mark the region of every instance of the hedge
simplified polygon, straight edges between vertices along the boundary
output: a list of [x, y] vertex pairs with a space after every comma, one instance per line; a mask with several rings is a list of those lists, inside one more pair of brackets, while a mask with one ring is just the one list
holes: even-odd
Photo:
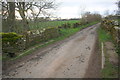
[[[0, 41], [2, 41], [2, 51], [3, 55], [7, 55], [13, 57], [11, 56], [16, 55], [13, 53], [20, 51], [20, 48], [22, 47], [23, 49], [23, 46], [20, 47], [18, 46], [22, 44], [19, 43], [19, 41], [21, 41], [23, 36], [13, 32], [5, 33], [1, 32], [3, 33], [0, 33], [0, 38], [1, 36]], [[6, 53], [8, 54], [5, 54]], [[12, 54], [14, 55], [11, 55]]]
[[0, 35], [1, 38], [0, 41], [2, 41], [2, 51], [3, 55], [7, 55], [11, 57], [15, 56], [16, 55], [20, 53], [18, 52], [24, 51], [24, 50], [29, 48], [33, 46], [42, 42], [48, 41], [48, 40], [59, 36], [59, 29], [54, 27], [48, 27], [50, 28], [46, 28], [39, 30], [33, 30], [25, 32], [21, 35], [13, 32], [5, 33], [1, 32], [3, 33], [0, 33], [1, 37]]
[[45, 42], [53, 38], [55, 38], [59, 36], [60, 34], [60, 28], [66, 29], [69, 28], [76, 28], [80, 26], [82, 24], [78, 23], [75, 23], [72, 25], [68, 23], [66, 23], [62, 25], [57, 27], [50, 27], [37, 30], [33, 30], [27, 31], [22, 33], [21, 35], [13, 32], [5, 33], [2, 32], [0, 37], [1, 37], [2, 45], [2, 50], [3, 54], [7, 55], [6, 54], [11, 57], [12, 57], [19, 54], [21, 52], [35, 45], [40, 43]]
[[[116, 21], [114, 20], [112, 20], [104, 19], [101, 24], [102, 28], [106, 30], [107, 32], [108, 30], [108, 33], [112, 35], [113, 41], [114, 39], [115, 44], [118, 44], [116, 45], [119, 51], [117, 52], [120, 53], [120, 31], [119, 24], [116, 25]], [[119, 29], [118, 30], [118, 28], [119, 28]]]
[[54, 27], [48, 27], [50, 28], [46, 28], [39, 30], [33, 30], [23, 33], [25, 34], [26, 42], [26, 48], [28, 48], [36, 44], [47, 41], [50, 39], [54, 38], [59, 36], [59, 29]]

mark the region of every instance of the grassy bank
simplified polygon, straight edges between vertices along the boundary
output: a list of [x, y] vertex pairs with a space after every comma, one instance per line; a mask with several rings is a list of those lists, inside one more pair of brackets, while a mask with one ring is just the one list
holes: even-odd
[[101, 28], [99, 28], [98, 31], [99, 41], [101, 42], [112, 41], [110, 34], [109, 34], [104, 30]]
[[32, 53], [40, 48], [41, 48], [54, 43], [58, 41], [63, 40], [68, 37], [74, 34], [82, 29], [95, 24], [99, 22], [94, 22], [92, 23], [81, 26], [77, 28], [72, 28], [64, 29], [60, 29], [60, 34], [62, 34], [58, 37], [53, 39], [51, 39], [48, 41], [41, 44], [38, 44], [34, 46], [33, 47], [28, 49], [21, 53], [19, 54], [21, 55], [17, 55], [17, 56], [13, 58], [9, 58], [3, 57], [3, 60], [6, 60], [4, 61], [9, 60], [15, 60], [27, 55], [31, 54]]
[[[118, 74], [118, 68], [114, 65], [110, 63], [109, 58], [109, 54], [108, 56], [107, 51], [105, 47], [104, 46], [104, 50], [102, 51], [104, 51], [105, 59], [105, 65], [101, 72], [102, 76], [102, 78], [117, 78]], [[103, 43], [108, 42], [112, 42], [112, 40], [111, 35], [106, 32], [106, 31], [101, 28], [98, 29], [98, 34], [100, 46], [101, 49], [101, 45], [102, 41]]]

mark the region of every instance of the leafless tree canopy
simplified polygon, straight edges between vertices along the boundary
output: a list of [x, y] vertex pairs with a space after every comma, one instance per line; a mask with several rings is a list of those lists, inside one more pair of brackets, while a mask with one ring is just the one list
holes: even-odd
[[85, 23], [88, 23], [96, 21], [100, 21], [101, 19], [101, 15], [97, 13], [93, 13], [95, 14], [88, 12], [87, 12], [83, 14], [82, 19]]
[[10, 29], [8, 30], [14, 29], [15, 25], [14, 26], [14, 22], [18, 14], [16, 16], [16, 12], [19, 13], [20, 16], [23, 22], [25, 30], [29, 30], [28, 23], [28, 19], [32, 19], [32, 20], [36, 21], [37, 19], [40, 15], [45, 16], [49, 16], [52, 14], [48, 11], [51, 10], [53, 10], [57, 8], [57, 6], [55, 2], [55, 0], [40, 0], [37, 2], [19, 2], [15, 0], [14, 2], [8, 2], [6, 1], [2, 2], [2, 16], [4, 17], [2, 17], [5, 21], [6, 19], [8, 23], [11, 23], [10, 27], [9, 25]]
[[[8, 2], [6, 1], [2, 2], [2, 8], [3, 6], [2, 10], [3, 14], [4, 18], [3, 16], [4, 19], [8, 17], [9, 12], [9, 8], [11, 4], [15, 4], [15, 10], [18, 11], [22, 19], [23, 19], [24, 15], [26, 17], [24, 18], [32, 17], [33, 18], [37, 18], [40, 14], [45, 15], [51, 16], [50, 15], [50, 14], [48, 10], [51, 10], [49, 9], [53, 10], [57, 8], [57, 3], [56, 5], [55, 0], [40, 0], [37, 2], [16, 2], [18, 1], [12, 2]], [[28, 16], [29, 13], [31, 16]]]

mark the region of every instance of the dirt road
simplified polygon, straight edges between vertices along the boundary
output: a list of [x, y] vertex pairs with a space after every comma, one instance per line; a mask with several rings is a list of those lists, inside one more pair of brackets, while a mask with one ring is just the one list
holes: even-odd
[[[49, 49], [46, 51], [38, 52], [31, 60], [24, 63], [22, 63], [22, 66], [13, 70], [8, 73], [10, 74], [3, 77], [16, 78], [80, 78], [91, 77], [91, 74], [93, 74], [92, 77], [99, 77], [99, 70], [97, 69], [100, 69], [100, 63], [97, 57], [99, 57], [96, 52], [96, 44], [97, 38], [96, 29], [99, 25], [98, 23], [97, 25], [91, 26], [82, 30], [74, 35], [65, 40], [64, 42], [57, 46], [52, 48], [53, 49]], [[44, 53], [44, 55], [40, 56], [41, 53]], [[96, 62], [97, 61], [99, 62]], [[93, 71], [90, 71], [91, 70]]]

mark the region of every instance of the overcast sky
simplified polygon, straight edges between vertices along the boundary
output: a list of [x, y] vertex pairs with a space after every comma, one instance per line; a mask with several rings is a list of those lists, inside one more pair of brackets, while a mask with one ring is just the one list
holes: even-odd
[[80, 13], [81, 8], [85, 8], [85, 11], [95, 12], [99, 12], [100, 14], [104, 14], [106, 10], [109, 10], [110, 13], [114, 13], [112, 12], [117, 9], [117, 7], [115, 3], [118, 1], [116, 0], [56, 0], [56, 1], [61, 3], [61, 4], [58, 9], [56, 14], [58, 17], [65, 18], [75, 18], [73, 17], [77, 18], [81, 16], [80, 15], [81, 11]]

